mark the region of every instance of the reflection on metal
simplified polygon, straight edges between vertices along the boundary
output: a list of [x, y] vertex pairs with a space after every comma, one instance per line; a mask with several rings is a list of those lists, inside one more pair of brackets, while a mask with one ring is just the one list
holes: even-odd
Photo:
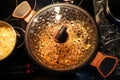
[[73, 0], [63, 0], [68, 3], [73, 3], [75, 1]]

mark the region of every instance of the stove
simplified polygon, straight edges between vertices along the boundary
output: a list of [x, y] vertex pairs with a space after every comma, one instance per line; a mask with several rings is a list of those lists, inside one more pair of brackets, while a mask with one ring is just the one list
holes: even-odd
[[[16, 6], [25, 0], [11, 0], [13, 1], [5, 0], [1, 0], [0, 3], [0, 8], [1, 12], [0, 15], [0, 19], [9, 23], [15, 28], [17, 27], [22, 29], [24, 31], [22, 32], [17, 32], [21, 35], [19, 39], [18, 37], [18, 41], [14, 50], [10, 56], [6, 59], [0, 62], [0, 80], [63, 80], [67, 79], [72, 80], [119, 80], [120, 78], [120, 61], [119, 64], [117, 66], [116, 70], [107, 78], [105, 79], [101, 77], [97, 70], [93, 67], [89, 65], [84, 68], [84, 69], [79, 71], [75, 73], [59, 75], [60, 74], [53, 74], [47, 73], [47, 71], [42, 70], [28, 55], [26, 51], [23, 39], [24, 37], [24, 32], [27, 24], [24, 20], [20, 19], [15, 19], [17, 18], [12, 17], [12, 13]], [[104, 13], [104, 4], [105, 6], [104, 0], [63, 0], [27, 0], [33, 9], [37, 11], [43, 7], [48, 5], [60, 2], [64, 2], [76, 5], [81, 7], [87, 10], [93, 17], [96, 21], [99, 29], [100, 37], [100, 45], [99, 50], [104, 53], [108, 55], [112, 55], [116, 56], [120, 60], [120, 38], [120, 31], [119, 26], [115, 25], [114, 23], [110, 23], [108, 19], [106, 19], [106, 17]]]

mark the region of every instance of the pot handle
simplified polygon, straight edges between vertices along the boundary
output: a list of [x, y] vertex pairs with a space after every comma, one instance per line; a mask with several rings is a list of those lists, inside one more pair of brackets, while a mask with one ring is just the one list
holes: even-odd
[[12, 16], [18, 18], [22, 18], [23, 19], [27, 22], [29, 22], [29, 21], [36, 12], [37, 11], [32, 10], [28, 2], [26, 1], [24, 1], [18, 5], [13, 12]]
[[117, 65], [118, 61], [118, 59], [116, 57], [112, 56], [105, 55], [100, 52], [98, 52], [96, 56], [92, 62], [89, 64], [91, 65], [97, 68], [97, 69], [101, 75], [102, 77], [106, 78], [107, 77], [113, 72]]

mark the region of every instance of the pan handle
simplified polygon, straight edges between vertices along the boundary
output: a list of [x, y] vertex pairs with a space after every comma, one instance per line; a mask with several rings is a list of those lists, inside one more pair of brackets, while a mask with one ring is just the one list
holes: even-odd
[[100, 52], [98, 52], [96, 56], [92, 62], [89, 64], [91, 65], [97, 68], [97, 69], [101, 75], [102, 77], [106, 78], [107, 77], [113, 72], [117, 65], [118, 61], [118, 59], [116, 57], [112, 56], [105, 55]]
[[18, 5], [13, 12], [12, 16], [18, 18], [22, 18], [23, 19], [27, 22], [29, 22], [29, 21], [36, 12], [37, 11], [32, 10], [28, 2], [26, 1], [24, 1]]

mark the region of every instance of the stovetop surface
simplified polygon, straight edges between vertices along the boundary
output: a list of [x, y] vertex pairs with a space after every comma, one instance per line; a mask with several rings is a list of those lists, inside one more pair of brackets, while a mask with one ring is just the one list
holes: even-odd
[[[54, 74], [54, 75], [50, 73], [49, 74], [45, 71], [43, 70], [37, 65], [34, 62], [28, 55], [25, 48], [25, 47], [24, 43], [21, 47], [15, 47], [14, 51], [13, 51], [11, 56], [10, 56], [6, 59], [0, 62], [0, 80], [39, 80], [63, 80], [67, 79], [72, 80], [119, 80], [120, 74], [120, 65], [119, 63], [115, 71], [107, 78], [106, 79], [102, 78], [96, 69], [89, 65], [84, 68], [83, 70], [79, 71], [76, 73], [74, 73], [63, 75]], [[100, 35], [100, 45], [99, 49], [100, 51], [109, 55], [113, 55], [119, 58], [120, 58], [120, 36], [120, 31], [119, 27], [115, 25], [110, 23], [105, 17], [104, 12], [104, 7], [103, 9], [104, 3], [104, 1], [102, 0], [73, 0], [77, 2], [73, 3], [78, 6], [82, 7], [88, 11], [95, 19], [97, 23], [99, 29]], [[25, 30], [27, 23], [23, 21], [25, 20], [19, 19], [15, 19], [17, 18], [12, 17], [12, 13], [16, 6], [24, 0], [12, 0], [14, 1], [8, 0], [1, 0], [0, 3], [0, 20], [3, 20], [9, 23], [14, 27], [20, 27], [24, 30]], [[27, 0], [30, 4], [33, 9], [37, 11], [41, 8], [47, 5], [52, 4], [58, 2], [64, 2], [64, 0]]]

